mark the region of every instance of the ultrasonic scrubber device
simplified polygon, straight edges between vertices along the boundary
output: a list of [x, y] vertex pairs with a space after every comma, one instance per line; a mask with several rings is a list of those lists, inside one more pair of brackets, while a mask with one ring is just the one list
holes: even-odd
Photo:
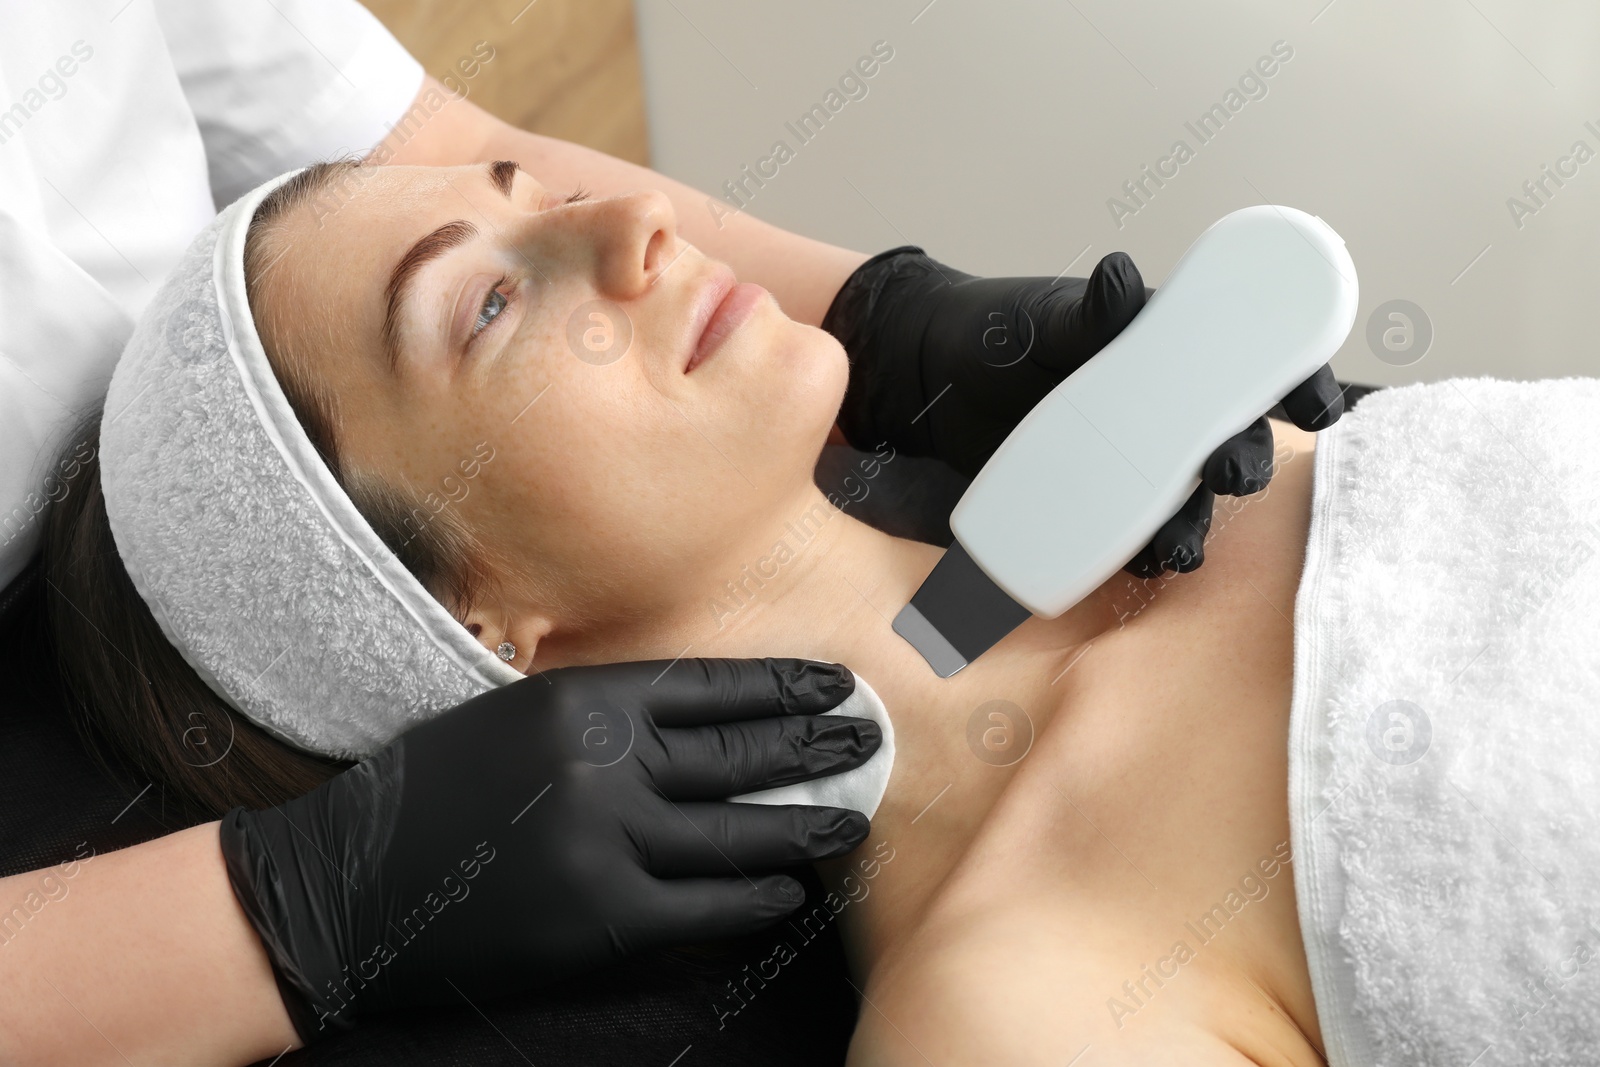
[[943, 678], [957, 673], [1032, 615], [1056, 618], [1123, 567], [1194, 492], [1206, 458], [1331, 359], [1347, 337], [1357, 312], [1358, 288], [1354, 264], [1339, 235], [1319, 218], [1288, 206], [1258, 205], [1232, 212], [1211, 225], [1181, 257], [1162, 286], [1122, 332], [1039, 402], [998, 448], [959, 501], [949, 522], [956, 540], [892, 625]]

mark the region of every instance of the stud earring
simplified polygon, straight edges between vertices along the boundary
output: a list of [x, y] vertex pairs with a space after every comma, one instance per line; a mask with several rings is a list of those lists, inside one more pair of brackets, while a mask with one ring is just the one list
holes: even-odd
[[497, 656], [508, 663], [513, 661], [518, 653], [515, 645], [508, 641], [503, 641], [496, 649]]

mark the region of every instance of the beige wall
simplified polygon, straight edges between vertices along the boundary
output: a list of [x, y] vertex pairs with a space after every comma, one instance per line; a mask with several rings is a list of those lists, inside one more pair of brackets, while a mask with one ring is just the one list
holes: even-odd
[[626, 0], [451, 0], [363, 0], [431, 73], [443, 81], [459, 60], [472, 58], [477, 41], [493, 46], [493, 57], [467, 85], [471, 100], [521, 128], [578, 142], [638, 163], [648, 164], [648, 146], [632, 5]]
[[[1072, 0], [816, 0], [801, 4], [752, 4], [735, 0], [637, 0], [655, 167], [701, 188], [715, 189], [787, 141], [795, 153], [749, 204], [754, 215], [867, 253], [910, 241], [962, 270], [990, 274], [1085, 272], [1107, 251], [1127, 250], [1155, 285], [1204, 227], [1230, 210], [1267, 200], [1320, 215], [1345, 238], [1359, 273], [1361, 300], [1356, 327], [1334, 365], [1349, 380], [1388, 383], [1476, 374], [1522, 377], [1600, 373], [1594, 312], [1600, 273], [1600, 154], [1580, 165], [1569, 156], [1578, 140], [1600, 153], [1600, 5], [1552, 0], [1399, 3], [1374, 0]], [[1366, 341], [1367, 325], [1386, 303], [1400, 298], [1420, 305], [1436, 331], [1431, 352], [1407, 367], [1380, 360]], [[785, 125], [817, 103], [880, 38], [896, 53], [811, 141], [802, 146]], [[1206, 144], [1186, 129], [1281, 40], [1294, 53]], [[1196, 154], [1118, 225], [1106, 204], [1183, 138]], [[1547, 165], [1569, 172], [1535, 212], [1515, 220], [1508, 205]]]

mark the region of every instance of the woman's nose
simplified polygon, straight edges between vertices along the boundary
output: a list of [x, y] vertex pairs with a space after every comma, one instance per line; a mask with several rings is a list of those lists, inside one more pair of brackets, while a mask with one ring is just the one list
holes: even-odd
[[571, 227], [562, 227], [590, 252], [594, 279], [599, 295], [621, 301], [643, 294], [670, 266], [683, 249], [676, 233], [676, 216], [670, 199], [659, 190], [645, 190], [574, 205], [570, 210]]

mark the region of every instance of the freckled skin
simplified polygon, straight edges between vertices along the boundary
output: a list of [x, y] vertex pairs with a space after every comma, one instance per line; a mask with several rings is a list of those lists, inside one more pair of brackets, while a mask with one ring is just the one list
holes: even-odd
[[[341, 450], [348, 463], [432, 493], [485, 441], [494, 451], [457, 510], [511, 581], [498, 608], [532, 632], [518, 646], [532, 649], [552, 622], [539, 616], [539, 594], [554, 591], [592, 627], [615, 629], [669, 610], [686, 575], [709, 583], [721, 553], [703, 530], [755, 522], [807, 481], [843, 394], [848, 364], [832, 336], [786, 317], [770, 297], [713, 358], [685, 377], [694, 303], [718, 264], [678, 237], [671, 203], [654, 191], [569, 204], [519, 170], [510, 203], [485, 179], [483, 168], [374, 167], [345, 193], [304, 207], [288, 216], [284, 258], [264, 288], [268, 307], [257, 311], [269, 350], [298, 353], [317, 382], [338, 399]], [[389, 270], [416, 238], [455, 218], [472, 222], [483, 237], [424, 267], [414, 315], [406, 320], [401, 376], [388, 376], [379, 342]], [[581, 304], [607, 300], [632, 323], [627, 354], [604, 365], [578, 358], [568, 343], [568, 321]], [[441, 324], [455, 313], [470, 326], [476, 301], [503, 273], [513, 276], [516, 296], [460, 362]], [[576, 656], [579, 637], [568, 628], [548, 644], [543, 666]]]
[[[1295, 912], [1286, 794], [1293, 608], [1309, 517], [1313, 436], [1274, 422], [1280, 467], [1266, 494], [1221, 503], [1200, 571], [1141, 584], [1120, 573], [1057, 620], [1031, 620], [954, 678], [939, 680], [887, 624], [939, 559], [942, 549], [888, 537], [854, 520], [848, 499], [825, 500], [810, 478], [843, 396], [848, 364], [833, 337], [789, 319], [767, 298], [710, 360], [684, 375], [699, 288], [721, 267], [678, 238], [670, 201], [649, 192], [569, 204], [519, 171], [508, 203], [477, 168], [387, 168], [368, 173], [334, 209], [307, 205], [284, 220], [281, 262], [262, 285], [257, 317], [270, 354], [336, 399], [345, 465], [442, 497], [483, 548], [499, 589], [466, 613], [487, 648], [512, 640], [519, 670], [653, 657], [792, 655], [845, 662], [873, 684], [895, 721], [898, 756], [869, 840], [852, 855], [819, 866], [843, 905], [837, 917], [866, 1006], [852, 1050], [852, 1063], [1068, 1063], [1088, 1044], [1103, 1063], [1316, 1063], [1321, 1042]], [[483, 237], [424, 267], [404, 325], [401, 375], [389, 376], [379, 340], [390, 268], [421, 235], [458, 217], [477, 224]], [[632, 325], [628, 352], [609, 362], [578, 358], [567, 338], [572, 312], [592, 300], [609, 300]], [[494, 321], [464, 358], [455, 347], [478, 317]], [[1226, 916], [1204, 941], [1189, 928], [1217, 904]], [[805, 947], [780, 924], [773, 931], [775, 958]], [[511, 300], [484, 313], [485, 293], [504, 274]]]

